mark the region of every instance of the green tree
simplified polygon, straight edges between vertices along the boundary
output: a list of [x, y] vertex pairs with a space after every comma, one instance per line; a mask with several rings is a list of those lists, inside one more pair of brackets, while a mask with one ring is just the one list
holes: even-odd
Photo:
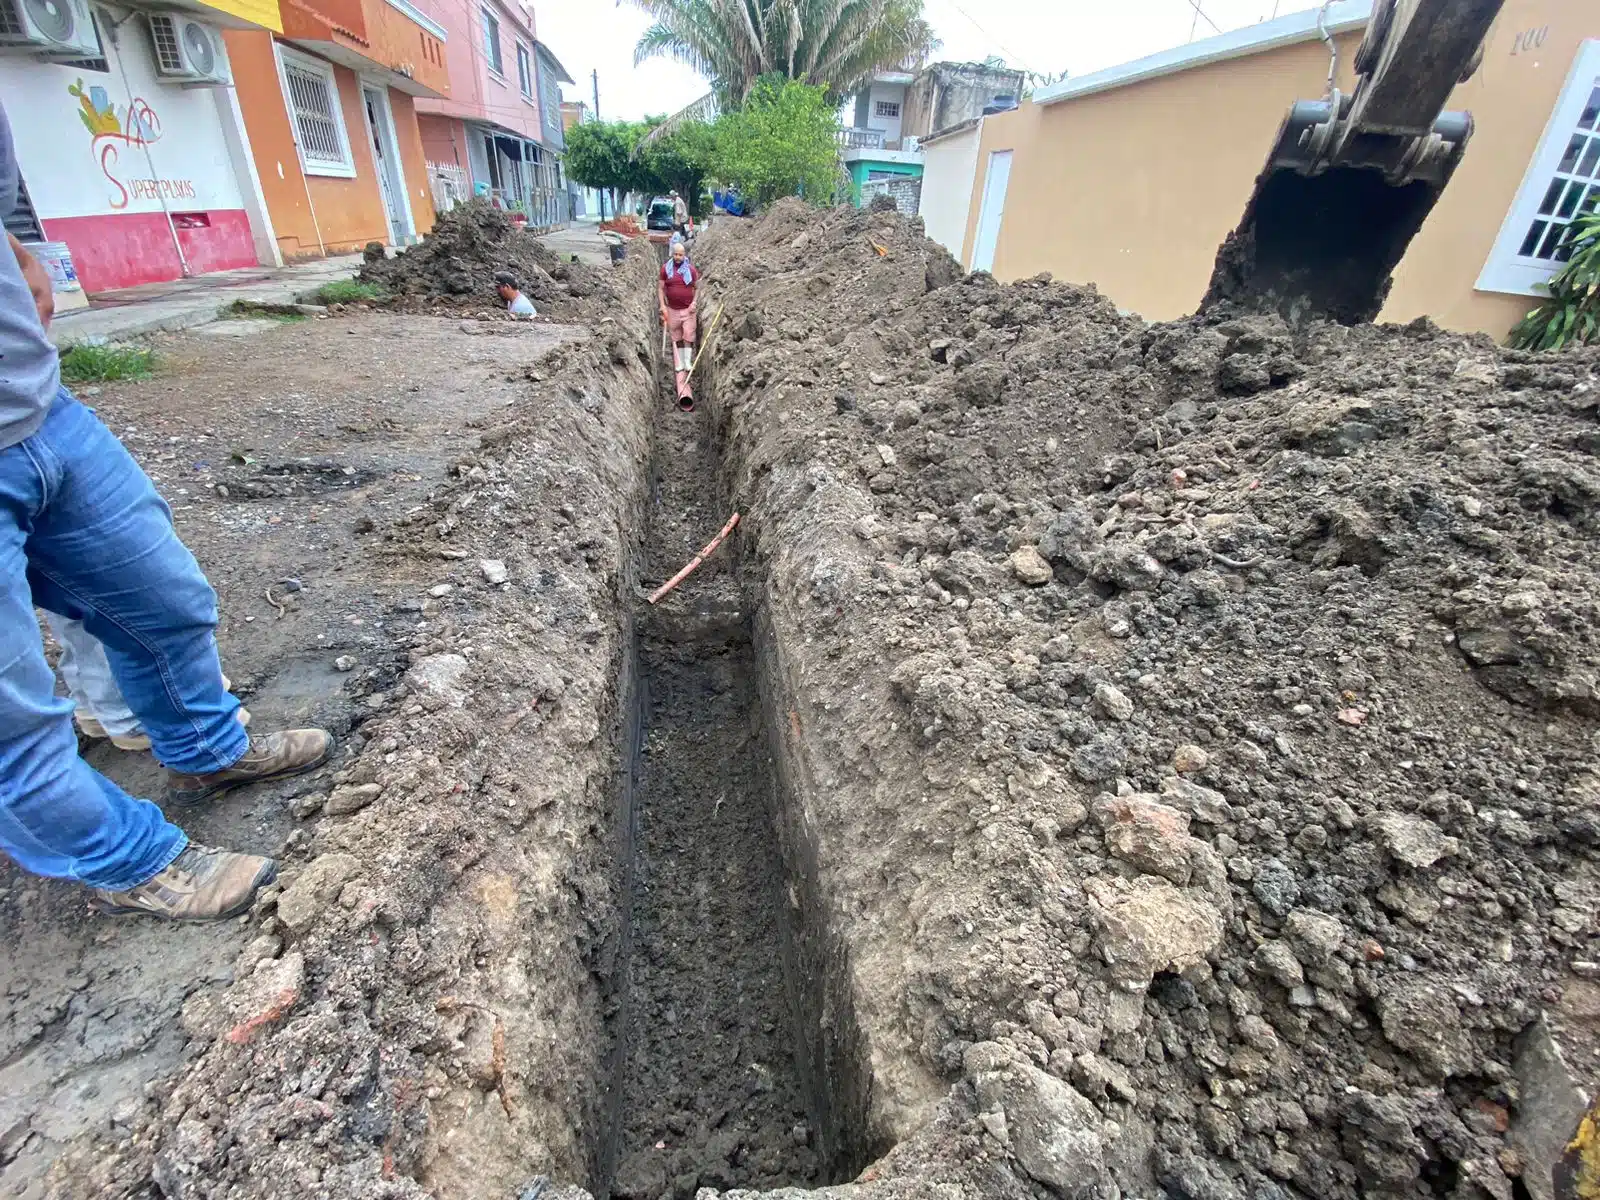
[[836, 109], [824, 88], [769, 76], [757, 81], [741, 109], [721, 115], [714, 126], [713, 175], [736, 187], [758, 206], [788, 195], [800, 195], [818, 206], [832, 202], [839, 174]]
[[1541, 350], [1558, 349], [1575, 344], [1600, 343], [1600, 210], [1577, 215], [1566, 232], [1564, 246], [1569, 255], [1566, 262], [1546, 284], [1550, 297], [1542, 306], [1529, 312], [1510, 334], [1509, 344], [1515, 348]]
[[661, 54], [683, 62], [710, 80], [724, 110], [742, 105], [762, 76], [773, 74], [823, 88], [834, 101], [864, 85], [876, 71], [911, 61], [923, 62], [939, 45], [923, 15], [922, 0], [632, 0], [655, 20], [635, 47], [636, 63]]
[[[651, 180], [651, 190], [658, 192], [676, 190], [683, 196], [696, 219], [704, 216], [702, 200], [705, 190], [705, 182], [715, 162], [715, 134], [711, 125], [696, 121], [678, 124], [666, 135], [641, 144], [634, 154]], [[646, 125], [653, 128], [659, 121], [647, 120]]]
[[613, 210], [617, 212], [622, 195], [631, 192], [651, 192], [658, 189], [658, 181], [641, 156], [635, 153], [640, 141], [649, 128], [647, 124], [635, 122], [584, 122], [568, 131], [564, 159], [569, 177], [582, 185], [611, 192]]
[[565, 161], [569, 176], [579, 184], [608, 191], [616, 209], [625, 193], [636, 193], [647, 197], [675, 190], [696, 210], [715, 156], [713, 129], [705, 122], [685, 122], [675, 125], [669, 133], [645, 143], [645, 135], [661, 124], [663, 118], [656, 117], [640, 122], [592, 122], [581, 124], [568, 131]]
[[579, 124], [567, 131], [564, 160], [568, 176], [581, 185], [611, 193], [613, 212], [616, 208], [618, 192], [627, 190], [636, 165], [631, 158], [632, 145], [627, 139], [625, 122], [588, 122]]

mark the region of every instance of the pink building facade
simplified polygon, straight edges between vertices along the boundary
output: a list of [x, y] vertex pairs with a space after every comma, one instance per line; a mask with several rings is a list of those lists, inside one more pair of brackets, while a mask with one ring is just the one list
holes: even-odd
[[573, 82], [554, 54], [537, 40], [533, 9], [515, 0], [465, 0], [451, 4], [422, 0], [430, 15], [446, 27], [451, 90], [450, 98], [417, 101], [418, 120], [436, 209], [442, 212], [476, 194], [525, 218], [531, 229], [560, 228], [571, 219], [568, 188], [561, 160], [564, 144], [559, 84]]

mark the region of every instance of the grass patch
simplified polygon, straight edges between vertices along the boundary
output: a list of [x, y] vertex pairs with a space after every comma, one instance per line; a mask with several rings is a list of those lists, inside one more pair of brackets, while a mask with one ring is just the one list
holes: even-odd
[[61, 377], [67, 383], [98, 383], [148, 378], [153, 372], [156, 352], [147, 347], [122, 344], [103, 344], [85, 343], [72, 346], [60, 354]]
[[240, 301], [224, 313], [224, 319], [237, 320], [269, 320], [282, 324], [292, 324], [302, 322], [309, 319], [305, 314], [279, 310], [270, 308], [252, 307], [246, 302]]
[[382, 299], [385, 295], [384, 289], [377, 285], [353, 280], [340, 280], [325, 284], [316, 291], [317, 302], [325, 305], [370, 302]]

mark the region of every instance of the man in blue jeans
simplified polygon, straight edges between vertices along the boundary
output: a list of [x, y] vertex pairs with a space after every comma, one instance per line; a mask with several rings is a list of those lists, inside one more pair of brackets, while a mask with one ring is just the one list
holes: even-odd
[[[14, 237], [0, 250], [0, 848], [21, 867], [36, 874], [78, 880], [93, 889], [96, 906], [111, 913], [146, 913], [178, 920], [213, 920], [242, 912], [277, 871], [272, 859], [195, 845], [152, 802], [130, 796], [79, 758], [70, 701], [57, 697], [34, 606], [77, 620], [104, 645], [118, 684], [169, 775], [172, 798], [195, 803], [235, 786], [310, 770], [327, 759], [333, 739], [322, 729], [249, 736], [236, 718], [239, 702], [225, 690], [214, 636], [217, 597], [172, 527], [169, 511], [135, 461], [96, 416], [60, 386], [58, 357], [44, 330], [53, 308], [49, 279]], [[0, 108], [0, 214], [13, 210], [19, 174], [7, 118]]]

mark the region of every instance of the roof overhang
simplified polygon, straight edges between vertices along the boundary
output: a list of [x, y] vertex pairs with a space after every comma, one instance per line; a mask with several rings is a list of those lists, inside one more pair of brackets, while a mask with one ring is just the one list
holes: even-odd
[[328, 60], [350, 68], [360, 76], [414, 96], [437, 99], [449, 99], [448, 94], [436, 90], [410, 76], [382, 64], [353, 48], [336, 41], [304, 38], [286, 38], [288, 44], [300, 47]]
[[1226, 61], [1320, 38], [1324, 29], [1331, 35], [1363, 29], [1371, 16], [1374, 0], [1334, 0], [1325, 7], [1305, 10], [1218, 35], [1075, 78], [1071, 78], [1036, 92], [1032, 100], [1042, 106], [1097, 93], [1214, 63]]
[[920, 152], [914, 151], [856, 148], [841, 150], [841, 161], [848, 163], [865, 161], [901, 164], [919, 164], [923, 161]]
[[181, 11], [191, 13], [208, 23], [222, 29], [282, 31], [282, 20], [276, 0], [218, 0], [214, 3], [203, 3], [197, 0], [129, 0], [125, 6], [142, 12]]
[[524, 142], [532, 144], [547, 153], [559, 156], [562, 148], [551, 146], [541, 138], [532, 136], [489, 121], [472, 118], [463, 118], [464, 124], [477, 131], [497, 138], [520, 143]]

